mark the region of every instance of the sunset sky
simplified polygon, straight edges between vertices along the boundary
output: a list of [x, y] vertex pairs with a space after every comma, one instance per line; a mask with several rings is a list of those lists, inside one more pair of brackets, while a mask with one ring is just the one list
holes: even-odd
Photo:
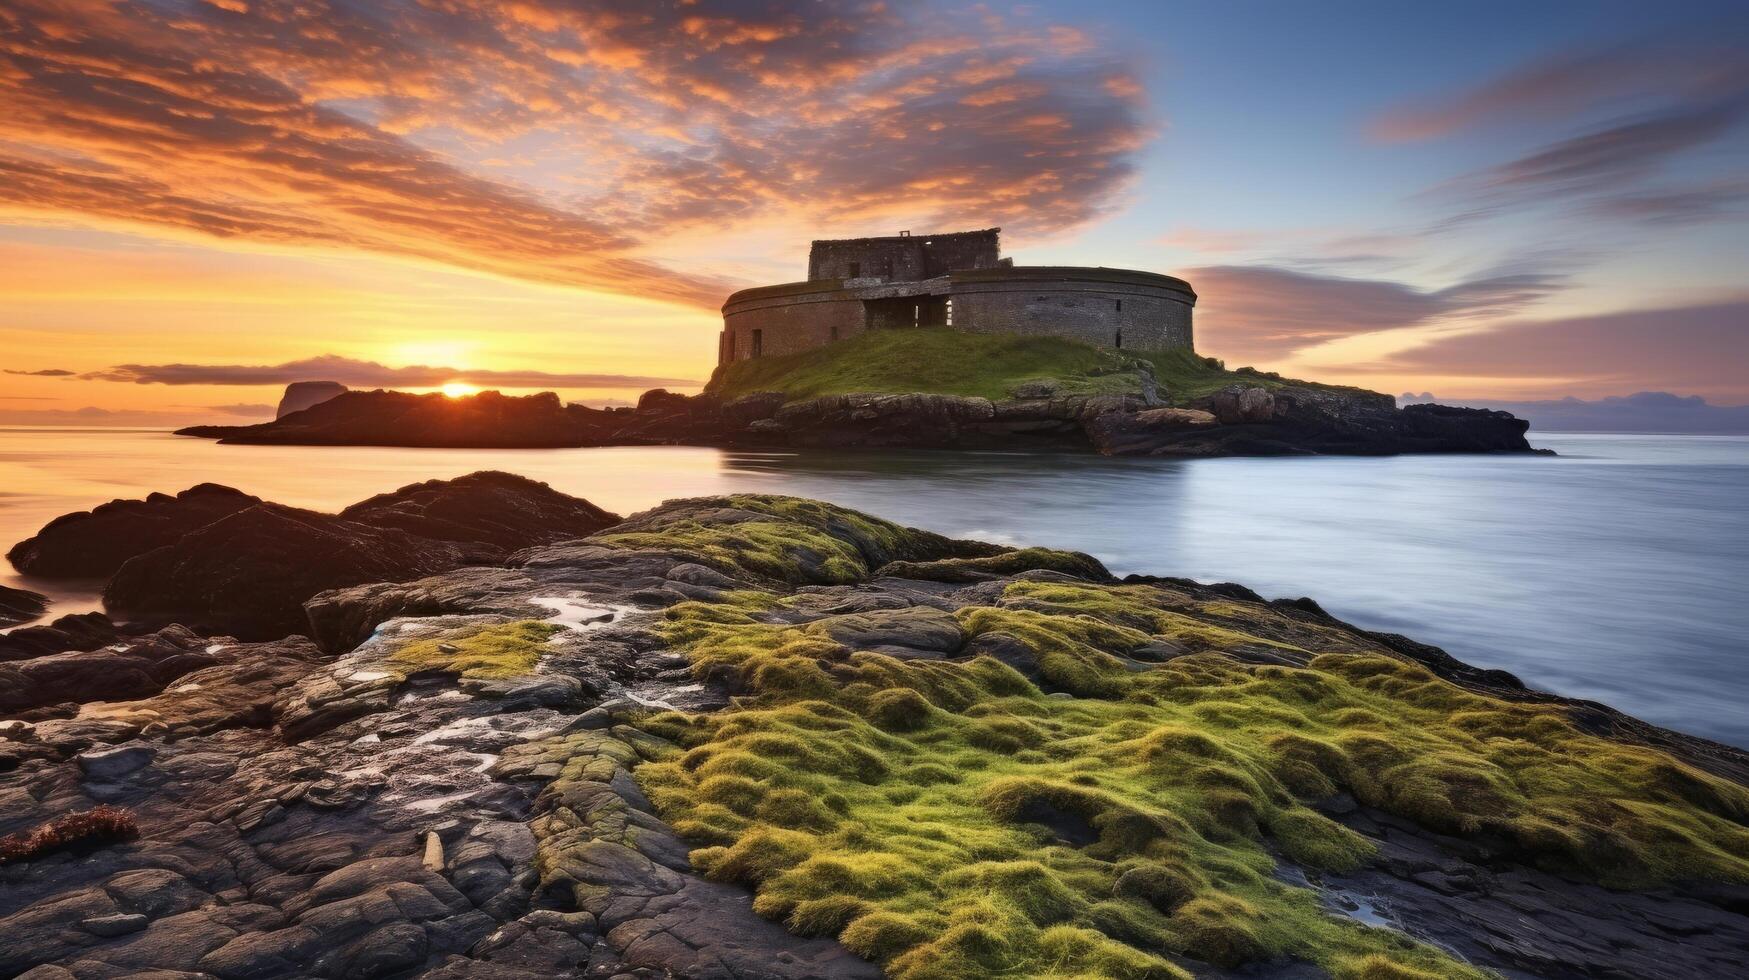
[[1043, 2], [1023, 7], [819, 0], [626, 4], [572, 0], [156, 0], [6, 0], [0, 14], [0, 422], [157, 423], [262, 416], [288, 380], [330, 378], [355, 386], [429, 388], [450, 380], [598, 402], [702, 383], [713, 367], [721, 298], [738, 286], [803, 278], [809, 238], [998, 226], [1018, 263], [1108, 265], [1180, 274], [1198, 289], [1197, 347], [1236, 364], [1446, 399], [1588, 397], [1656, 390], [1749, 404], [1749, 6], [1742, 3], [1459, 3]]

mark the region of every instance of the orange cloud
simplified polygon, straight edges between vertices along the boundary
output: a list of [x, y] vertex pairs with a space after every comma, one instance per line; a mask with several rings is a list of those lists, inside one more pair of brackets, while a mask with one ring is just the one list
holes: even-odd
[[[961, 16], [916, 5], [779, 0], [756, 7], [718, 0], [662, 8], [554, 0], [346, 3], [335, 0], [278, 0], [170, 7], [141, 0], [19, 0], [0, 9], [0, 93], [9, 122], [0, 150], [0, 209], [186, 229], [207, 235], [408, 255], [496, 274], [709, 306], [733, 286], [650, 258], [680, 229], [758, 218], [833, 223], [900, 216], [919, 223], [1005, 224], [1017, 236], [1059, 230], [1094, 218], [1131, 175], [1130, 157], [1145, 139], [1140, 91], [1112, 85], [1127, 69], [1070, 34], [985, 12]], [[1000, 77], [1000, 101], [979, 97]]]

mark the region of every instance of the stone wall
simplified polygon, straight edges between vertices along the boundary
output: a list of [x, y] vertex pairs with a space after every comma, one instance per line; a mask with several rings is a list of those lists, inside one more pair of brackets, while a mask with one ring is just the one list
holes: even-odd
[[1092, 276], [1109, 270], [1036, 270], [1020, 268], [1005, 276], [956, 278], [952, 291], [954, 328], [971, 332], [1065, 337], [1100, 346], [1148, 350], [1193, 348], [1192, 316], [1194, 295], [1170, 285], [1150, 283], [1146, 274]]
[[933, 278], [951, 271], [996, 268], [999, 263], [999, 228], [980, 231], [933, 235], [899, 236], [843, 240], [820, 240], [812, 243], [809, 262], [809, 281], [874, 278], [884, 281], [912, 281]]
[[755, 357], [754, 346], [757, 335], [760, 356], [788, 354], [818, 347], [862, 332], [866, 327], [866, 316], [861, 301], [846, 296], [843, 290], [829, 288], [750, 299], [737, 303], [733, 299], [725, 306], [724, 329], [719, 338], [719, 364]]

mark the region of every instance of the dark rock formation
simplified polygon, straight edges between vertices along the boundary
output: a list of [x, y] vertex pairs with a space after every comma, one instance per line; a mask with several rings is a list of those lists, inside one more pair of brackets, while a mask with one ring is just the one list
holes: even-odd
[[604, 411], [560, 404], [552, 394], [511, 399], [491, 392], [462, 400], [391, 392], [349, 393], [291, 419], [254, 426], [189, 428], [179, 432], [237, 443], [340, 445], [558, 447], [670, 444], [755, 447], [1040, 449], [1094, 451], [1114, 455], [1210, 456], [1321, 453], [1377, 455], [1410, 452], [1527, 452], [1526, 423], [1502, 413], [1424, 405], [1398, 409], [1390, 396], [1355, 390], [1292, 386], [1232, 386], [1187, 407], [1164, 406], [1149, 374], [1141, 372], [1140, 391], [1119, 395], [1064, 394], [1048, 379], [1023, 383], [1002, 400], [943, 394], [845, 394], [790, 401], [777, 392], [753, 393], [726, 403], [714, 395], [685, 396], [658, 389], [645, 393], [636, 408]]
[[515, 550], [587, 535], [619, 521], [619, 517], [584, 500], [558, 492], [546, 484], [504, 472], [482, 471], [449, 480], [435, 480], [412, 485], [348, 506], [339, 517], [377, 528], [402, 530], [419, 537], [467, 545], [471, 556], [494, 555], [497, 561]]
[[90, 650], [116, 641], [120, 634], [108, 617], [101, 613], [84, 613], [59, 617], [51, 623], [18, 628], [0, 635], [0, 661], [22, 660], [47, 654], [73, 650]]
[[0, 626], [8, 626], [29, 621], [40, 617], [48, 606], [46, 597], [30, 591], [0, 586]]
[[249, 639], [266, 639], [304, 631], [303, 602], [319, 591], [367, 582], [407, 580], [463, 565], [470, 553], [453, 543], [431, 541], [394, 528], [377, 528], [331, 515], [262, 503], [195, 530], [173, 543], [130, 560], [114, 574], [104, 592], [104, 603], [112, 612], [144, 621], [183, 622], [204, 630], [231, 633]]
[[439, 393], [420, 395], [391, 391], [347, 391], [281, 420], [249, 426], [200, 426], [179, 430], [179, 434], [206, 436], [229, 442], [264, 444], [549, 448], [597, 444], [598, 421], [613, 414], [580, 407], [567, 407], [551, 392], [517, 398], [490, 391], [463, 398], [451, 398]]
[[349, 390], [344, 384], [332, 381], [303, 381], [290, 383], [286, 388], [276, 411], [276, 420], [306, 409], [345, 393]]
[[[404, 581], [467, 564], [497, 564], [517, 550], [590, 534], [618, 520], [618, 516], [522, 476], [487, 471], [447, 481], [427, 481], [374, 497], [332, 515], [269, 504], [225, 488], [203, 485], [173, 497], [155, 493], [145, 501], [124, 501], [58, 519], [16, 549], [33, 567], [97, 569], [99, 558], [125, 557], [104, 592], [109, 608], [148, 623], [178, 622], [256, 640], [305, 631], [302, 603], [318, 592], [368, 582]], [[76, 646], [67, 636], [25, 630], [13, 644], [0, 637], [0, 660], [9, 645], [40, 652], [43, 643], [62, 651]]]
[[0, 713], [15, 717], [60, 713], [67, 714], [78, 705], [102, 701], [126, 701], [151, 697], [179, 678], [194, 671], [235, 662], [242, 647], [231, 637], [203, 637], [181, 626], [171, 626], [150, 634], [130, 637], [112, 635], [113, 643], [86, 650], [68, 650], [0, 663]]
[[115, 500], [86, 512], [71, 513], [52, 520], [34, 536], [16, 544], [6, 556], [21, 573], [46, 577], [101, 579], [112, 574], [128, 559], [179, 540], [183, 535], [260, 502], [257, 498], [228, 487], [201, 483], [173, 496], [155, 492], [143, 500]]

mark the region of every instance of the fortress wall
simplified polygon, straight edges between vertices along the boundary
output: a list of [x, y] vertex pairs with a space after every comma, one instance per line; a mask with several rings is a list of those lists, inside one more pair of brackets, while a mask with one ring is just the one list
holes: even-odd
[[724, 329], [719, 342], [719, 362], [744, 360], [753, 356], [753, 330], [760, 330], [762, 356], [793, 353], [822, 346], [837, 339], [846, 339], [865, 330], [865, 316], [862, 303], [837, 291], [829, 293], [775, 298], [733, 304], [724, 314]]
[[745, 290], [732, 296], [724, 305], [724, 330], [719, 337], [719, 363], [754, 358], [754, 332], [758, 330], [761, 356], [775, 356], [813, 349], [892, 322], [890, 329], [908, 329], [913, 298], [925, 308], [924, 323], [945, 320], [942, 299], [952, 299], [952, 327], [966, 332], [1064, 337], [1103, 347], [1118, 346], [1135, 350], [1190, 349], [1193, 342], [1192, 313], [1195, 297], [1187, 285], [1170, 277], [1119, 270], [1022, 267], [951, 273], [928, 281], [847, 286], [839, 280], [798, 283]]
[[1064, 337], [1100, 346], [1117, 346], [1119, 331], [1125, 349], [1193, 348], [1192, 299], [1178, 290], [1144, 285], [1095, 281], [1021, 281], [996, 280], [955, 283], [953, 290], [953, 327], [970, 332]]

